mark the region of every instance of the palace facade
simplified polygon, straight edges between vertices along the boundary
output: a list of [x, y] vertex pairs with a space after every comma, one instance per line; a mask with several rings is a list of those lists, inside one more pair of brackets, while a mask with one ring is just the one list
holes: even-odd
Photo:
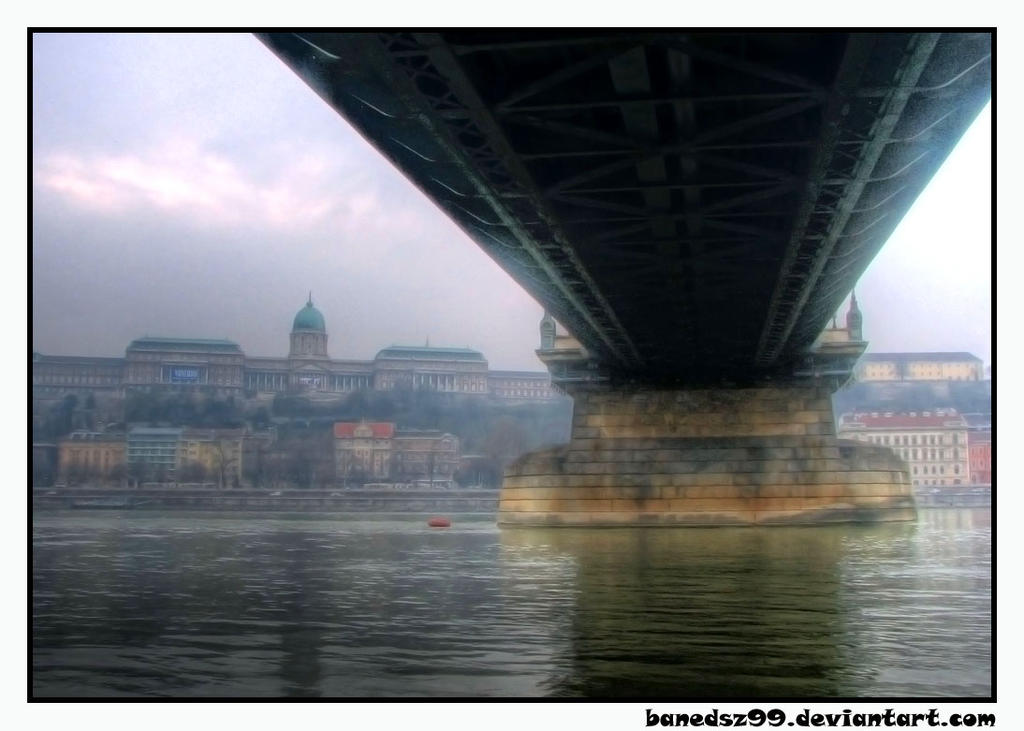
[[861, 358], [855, 369], [855, 378], [860, 381], [940, 381], [959, 380], [980, 381], [983, 376], [983, 361], [978, 357], [966, 352], [919, 352], [917, 353], [868, 353]]
[[290, 334], [288, 355], [282, 358], [246, 356], [239, 345], [229, 340], [147, 337], [136, 339], [128, 345], [124, 358], [98, 358], [33, 354], [32, 382], [34, 394], [45, 398], [78, 391], [123, 392], [126, 387], [197, 387], [230, 394], [254, 396], [258, 394], [293, 393], [340, 395], [361, 390], [426, 389], [445, 393], [487, 395], [506, 401], [544, 401], [559, 398], [546, 371], [492, 371], [482, 353], [466, 348], [395, 345], [382, 350], [370, 361], [330, 359], [327, 348], [328, 335], [323, 314], [313, 305], [311, 297], [294, 318]]

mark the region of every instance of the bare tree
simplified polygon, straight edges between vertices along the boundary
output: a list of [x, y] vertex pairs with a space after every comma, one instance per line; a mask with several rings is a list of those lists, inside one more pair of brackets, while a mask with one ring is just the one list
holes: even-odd
[[200, 483], [205, 482], [208, 476], [208, 471], [205, 465], [197, 461], [188, 461], [183, 464], [179, 470], [179, 481], [189, 483]]
[[486, 455], [496, 459], [504, 466], [520, 455], [526, 450], [527, 436], [522, 426], [512, 419], [502, 418], [496, 423], [484, 442], [483, 451]]
[[229, 458], [225, 445], [225, 440], [219, 439], [214, 444], [214, 469], [217, 475], [218, 481], [218, 489], [223, 489], [226, 484], [226, 476]]

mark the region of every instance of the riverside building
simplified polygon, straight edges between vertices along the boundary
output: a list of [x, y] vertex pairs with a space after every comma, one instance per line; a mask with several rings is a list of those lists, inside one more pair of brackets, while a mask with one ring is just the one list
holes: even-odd
[[179, 456], [179, 444], [183, 430], [179, 428], [151, 427], [134, 427], [128, 431], [126, 439], [126, 461], [129, 471], [134, 475], [143, 479], [162, 482], [175, 480], [180, 461]]
[[864, 412], [843, 414], [840, 419], [838, 433], [839, 438], [856, 440], [890, 448], [910, 466], [912, 484], [922, 486], [941, 486], [964, 485], [970, 483], [969, 462], [968, 425], [963, 416], [953, 409], [938, 409], [918, 412]]
[[221, 487], [232, 487], [242, 483], [243, 458], [248, 441], [268, 443], [270, 435], [249, 433], [242, 429], [230, 429], [134, 426], [124, 433], [77, 431], [57, 441], [57, 468], [59, 476], [68, 484], [80, 482], [118, 482], [124, 477], [144, 481], [171, 482], [198, 482], [215, 484]]
[[991, 414], [972, 413], [964, 415], [968, 428], [969, 467], [971, 483], [977, 485], [990, 485], [992, 481], [992, 441]]
[[59, 474], [71, 483], [80, 480], [98, 480], [103, 481], [113, 478], [125, 463], [125, 434], [118, 434], [83, 431], [76, 431], [57, 442], [58, 461], [57, 466]]
[[460, 460], [458, 436], [434, 430], [400, 430], [391, 422], [365, 422], [339, 422], [334, 424], [336, 478], [342, 482], [395, 481], [407, 483], [427, 481], [434, 486], [449, 487]]

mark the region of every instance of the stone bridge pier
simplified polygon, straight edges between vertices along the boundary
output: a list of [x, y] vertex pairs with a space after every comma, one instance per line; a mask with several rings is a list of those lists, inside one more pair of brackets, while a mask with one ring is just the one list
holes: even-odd
[[500, 497], [498, 523], [507, 526], [696, 526], [811, 524], [914, 520], [916, 513], [906, 464], [889, 449], [836, 438], [830, 398], [832, 389], [821, 379], [809, 379], [804, 383], [743, 388], [663, 389], [594, 382], [564, 388], [576, 400], [570, 443], [525, 455], [508, 467]]

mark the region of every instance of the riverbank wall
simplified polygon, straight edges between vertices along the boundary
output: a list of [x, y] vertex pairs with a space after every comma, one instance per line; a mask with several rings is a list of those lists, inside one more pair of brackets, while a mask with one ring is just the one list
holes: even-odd
[[209, 489], [193, 489], [37, 488], [32, 493], [33, 510], [94, 509], [133, 510], [176, 510], [329, 512], [468, 513], [496, 514], [498, 501], [498, 490], [335, 490], [331, 491], [301, 490], [270, 491], [238, 489], [223, 490]]

